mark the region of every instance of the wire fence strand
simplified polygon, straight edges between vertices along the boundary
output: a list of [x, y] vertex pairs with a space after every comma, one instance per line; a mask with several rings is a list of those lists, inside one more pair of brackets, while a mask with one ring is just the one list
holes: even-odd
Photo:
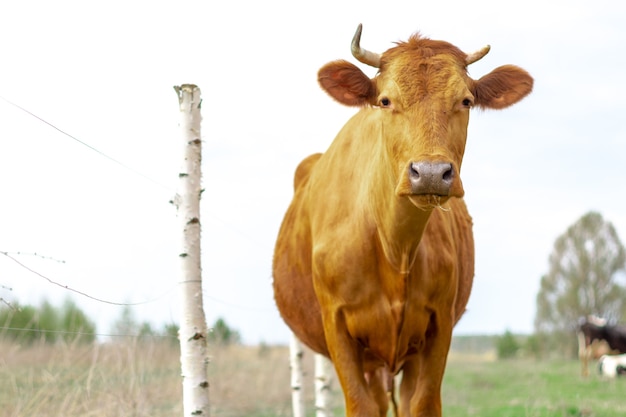
[[67, 137], [75, 141], [81, 145], [95, 152], [101, 156], [111, 161], [129, 171], [169, 191], [173, 191], [171, 188], [155, 180], [147, 175], [109, 155], [100, 150], [95, 147], [60, 128], [42, 118], [25, 108], [9, 100], [2, 96], [0, 96], [1, 99], [11, 105], [43, 123], [56, 130]]
[[177, 336], [165, 334], [146, 333], [132, 334], [124, 334], [102, 333], [72, 331], [60, 330], [25, 328], [19, 328], [7, 326], [0, 326], [0, 331], [7, 331], [30, 332], [34, 333], [57, 334], [80, 336], [108, 337], [117, 338], [150, 338], [173, 339], [177, 339]]

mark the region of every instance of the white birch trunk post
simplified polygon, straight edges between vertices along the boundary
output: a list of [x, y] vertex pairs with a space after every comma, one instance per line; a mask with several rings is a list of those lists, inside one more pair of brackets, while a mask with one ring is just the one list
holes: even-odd
[[184, 417], [199, 416], [209, 416], [209, 385], [207, 372], [208, 362], [207, 335], [208, 330], [203, 305], [201, 266], [200, 256], [201, 252], [200, 238], [201, 234], [200, 220], [201, 168], [201, 115], [200, 111], [201, 93], [197, 86], [189, 84], [174, 87], [178, 96], [180, 108], [180, 129], [184, 156], [184, 160], [179, 176], [179, 183], [177, 193], [173, 202], [177, 209], [177, 216], [182, 233], [180, 260], [179, 292], [181, 305], [181, 311], [179, 337], [181, 352], [181, 363], [183, 394], [183, 413]]
[[304, 352], [301, 343], [292, 332], [290, 342], [290, 358], [291, 380], [292, 399], [293, 417], [305, 417], [305, 413], [304, 398], [302, 386], [304, 373], [302, 363]]
[[331, 389], [330, 385], [331, 381], [331, 367], [332, 365], [329, 359], [320, 354], [314, 354], [315, 380], [315, 403], [316, 417], [331, 417], [332, 413], [330, 407], [330, 393]]

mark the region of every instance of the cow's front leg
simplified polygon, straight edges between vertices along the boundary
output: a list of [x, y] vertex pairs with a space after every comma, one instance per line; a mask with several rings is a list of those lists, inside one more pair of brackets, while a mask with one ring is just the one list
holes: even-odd
[[400, 388], [401, 412], [401, 417], [441, 417], [441, 386], [451, 339], [453, 321], [451, 315], [444, 318], [440, 316], [433, 321], [422, 350], [405, 362], [402, 369], [403, 375]]
[[581, 375], [584, 377], [589, 377], [588, 364], [591, 358], [592, 350], [590, 344], [582, 331], [579, 331], [577, 335], [579, 347], [579, 357], [581, 364]]
[[346, 327], [344, 318], [340, 312], [327, 312], [324, 316], [324, 327], [328, 349], [344, 394], [346, 410], [346, 417], [381, 417], [385, 415], [375, 398], [365, 377], [363, 362], [364, 348], [355, 340], [350, 337]]

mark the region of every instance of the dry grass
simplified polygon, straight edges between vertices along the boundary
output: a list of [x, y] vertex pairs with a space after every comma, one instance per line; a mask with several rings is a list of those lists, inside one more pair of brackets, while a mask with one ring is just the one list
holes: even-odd
[[476, 363], [493, 362], [497, 361], [497, 354], [495, 350], [490, 350], [482, 352], [463, 352], [451, 350], [448, 355], [447, 364], [450, 365], [457, 363]]
[[[0, 417], [34, 416], [43, 417], [61, 416], [65, 417], [142, 416], [160, 417], [182, 415], [182, 386], [178, 344], [158, 339], [151, 342], [125, 339], [123, 343], [88, 345], [73, 344], [50, 346], [44, 344], [27, 347], [0, 342]], [[482, 350], [478, 352], [451, 352], [443, 386], [444, 415], [451, 417], [471, 416], [492, 417], [619, 417], [626, 415], [623, 397], [626, 380], [603, 380], [595, 374], [585, 380], [579, 376], [580, 369], [577, 360], [555, 360], [540, 362], [524, 359], [496, 361], [492, 351]], [[291, 416], [291, 399], [288, 347], [210, 346], [211, 360], [209, 370], [211, 413], [212, 417], [272, 417]], [[313, 417], [313, 354], [307, 350], [304, 357], [307, 416]], [[334, 416], [343, 416], [343, 397], [335, 379], [332, 389]]]
[[[245, 346], [229, 346], [211, 349], [211, 360], [209, 371], [212, 416], [217, 417], [253, 416], [258, 417], [279, 417], [292, 415], [289, 358], [289, 348], [285, 346], [262, 346], [253, 347]], [[303, 385], [307, 415], [314, 416], [314, 353], [305, 347], [303, 359], [304, 378]], [[335, 416], [343, 415], [343, 395], [334, 374], [331, 380], [331, 407], [336, 411]]]
[[[178, 345], [170, 342], [127, 342], [93, 345], [65, 345], [49, 346], [44, 344], [28, 347], [4, 343], [0, 345], [0, 417], [11, 417], [35, 415], [39, 417], [60, 416], [102, 417], [107, 416], [149, 416], [153, 417], [182, 415], [182, 389]], [[211, 413], [213, 417], [250, 416], [291, 416], [291, 399], [288, 354], [288, 347], [249, 347], [239, 346], [219, 347], [212, 346], [209, 370]], [[313, 355], [308, 351], [305, 355], [307, 406], [312, 411], [312, 395]], [[339, 406], [343, 399], [338, 397]]]
[[0, 417], [35, 415], [46, 416], [154, 416], [182, 414], [180, 395], [181, 388], [180, 371], [176, 350], [169, 344], [138, 343], [95, 345], [58, 345], [53, 347], [42, 344], [30, 347], [2, 344], [0, 360]]

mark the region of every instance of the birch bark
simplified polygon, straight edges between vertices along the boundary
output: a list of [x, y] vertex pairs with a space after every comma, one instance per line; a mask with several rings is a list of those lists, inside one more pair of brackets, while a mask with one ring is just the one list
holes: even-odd
[[290, 341], [290, 359], [291, 379], [292, 401], [293, 417], [305, 417], [305, 411], [304, 398], [302, 386], [303, 378], [303, 358], [304, 352], [301, 343], [293, 333], [292, 333]]
[[314, 358], [315, 376], [315, 403], [316, 417], [331, 417], [332, 413], [330, 408], [331, 372], [332, 362], [324, 356], [320, 354], [315, 354]]
[[184, 160], [179, 176], [178, 190], [174, 202], [177, 209], [177, 216], [181, 230], [179, 293], [181, 306], [179, 339], [181, 351], [181, 364], [183, 391], [183, 413], [185, 417], [210, 415], [209, 386], [207, 373], [208, 361], [207, 336], [208, 330], [203, 305], [201, 265], [200, 257], [201, 251], [200, 239], [201, 235], [200, 215], [201, 175], [201, 92], [197, 86], [189, 84], [174, 87], [178, 96], [180, 111], [180, 122], [181, 142]]

